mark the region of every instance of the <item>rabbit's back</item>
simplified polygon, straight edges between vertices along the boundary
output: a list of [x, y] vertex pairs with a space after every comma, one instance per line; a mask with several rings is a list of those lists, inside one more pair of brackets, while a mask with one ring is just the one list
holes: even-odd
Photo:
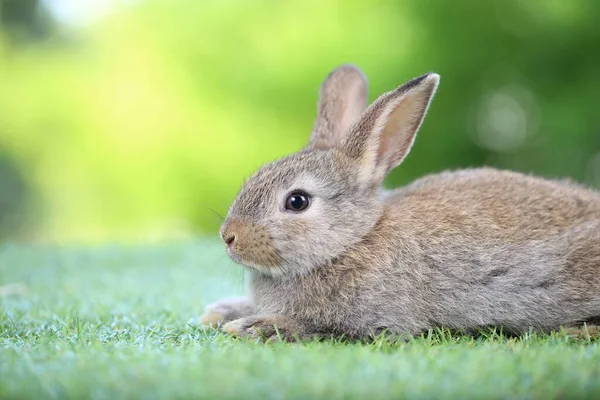
[[478, 238], [500, 238], [506, 241], [521, 241], [525, 239], [539, 239], [559, 233], [583, 221], [600, 218], [600, 193], [566, 180], [560, 181], [548, 180], [514, 172], [484, 168], [446, 172], [424, 177], [403, 188], [387, 193], [387, 213], [391, 220], [409, 223], [414, 234], [426, 234], [431, 237], [452, 235], [471, 236]]
[[[600, 194], [566, 181], [551, 181], [511, 172], [488, 169], [478, 169], [444, 173], [423, 178], [404, 188], [389, 194], [387, 214], [378, 228], [380, 237], [389, 237], [387, 252], [398, 243], [403, 243], [391, 262], [388, 274], [402, 281], [405, 274], [413, 274], [412, 282], [416, 283], [413, 303], [432, 324], [461, 328], [488, 325], [502, 325], [518, 332], [531, 326], [544, 329], [555, 328], [559, 325], [588, 319], [600, 315]], [[393, 296], [393, 288], [387, 296]]]

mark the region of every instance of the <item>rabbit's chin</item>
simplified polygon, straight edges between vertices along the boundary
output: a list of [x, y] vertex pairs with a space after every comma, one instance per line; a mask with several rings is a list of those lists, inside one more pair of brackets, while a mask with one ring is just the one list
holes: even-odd
[[272, 263], [266, 265], [257, 260], [253, 260], [248, 257], [245, 257], [240, 254], [232, 249], [228, 248], [227, 253], [230, 259], [236, 263], [246, 268], [251, 272], [271, 276], [281, 276], [286, 274], [286, 270], [280, 266]]

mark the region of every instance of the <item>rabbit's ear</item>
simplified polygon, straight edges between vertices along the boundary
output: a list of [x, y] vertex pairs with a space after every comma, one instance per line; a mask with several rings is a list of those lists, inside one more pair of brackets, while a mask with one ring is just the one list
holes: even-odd
[[367, 106], [367, 96], [368, 84], [365, 76], [358, 68], [352, 65], [342, 65], [331, 72], [324, 81], [321, 86], [317, 117], [308, 147], [316, 149], [324, 149], [338, 147], [342, 138], [347, 132], [351, 125], [356, 121]]
[[374, 183], [381, 183], [388, 172], [401, 163], [409, 152], [414, 142], [416, 134], [422, 122], [439, 83], [439, 74], [429, 73], [408, 82], [396, 89], [381, 96], [363, 113], [361, 117], [352, 127], [344, 139], [341, 148], [345, 153], [359, 162], [364, 179]]

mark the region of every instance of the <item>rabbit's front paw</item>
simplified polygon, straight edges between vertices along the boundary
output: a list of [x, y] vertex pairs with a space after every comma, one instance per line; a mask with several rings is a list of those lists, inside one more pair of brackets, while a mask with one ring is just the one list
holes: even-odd
[[200, 324], [202, 325], [209, 326], [214, 328], [218, 326], [219, 324], [223, 322], [224, 318], [223, 314], [222, 314], [217, 311], [212, 310], [208, 309], [200, 318]]
[[201, 325], [211, 326], [215, 328], [219, 325], [251, 314], [253, 310], [253, 307], [249, 299], [245, 297], [226, 299], [207, 306], [205, 313], [201, 316], [200, 321]]
[[253, 316], [251, 317], [241, 318], [227, 323], [222, 327], [222, 331], [231, 335], [240, 337], [264, 340], [268, 342], [281, 340], [290, 341], [302, 338], [303, 334], [301, 327], [295, 322], [286, 317], [280, 316]]

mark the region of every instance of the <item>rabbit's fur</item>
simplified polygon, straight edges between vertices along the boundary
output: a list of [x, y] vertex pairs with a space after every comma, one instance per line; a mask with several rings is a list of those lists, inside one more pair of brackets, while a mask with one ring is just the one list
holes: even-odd
[[[384, 178], [408, 153], [440, 80], [436, 74], [425, 74], [382, 96], [366, 109], [367, 81], [356, 67], [345, 65], [333, 71], [322, 85], [318, 115], [309, 144], [304, 150], [265, 166], [247, 181], [230, 209], [221, 230], [230, 257], [250, 269], [250, 297], [242, 299], [225, 300], [208, 307], [203, 323], [224, 323], [223, 330], [236, 335], [293, 338], [340, 335], [352, 338], [366, 338], [384, 331], [402, 335], [418, 333], [436, 327], [470, 330], [486, 326], [499, 326], [516, 333], [532, 328], [547, 330], [600, 318], [600, 193], [566, 181], [553, 181], [495, 169], [470, 169], [427, 176], [392, 192], [380, 188]], [[297, 213], [285, 208], [287, 195], [299, 189], [311, 195], [310, 206]]]

